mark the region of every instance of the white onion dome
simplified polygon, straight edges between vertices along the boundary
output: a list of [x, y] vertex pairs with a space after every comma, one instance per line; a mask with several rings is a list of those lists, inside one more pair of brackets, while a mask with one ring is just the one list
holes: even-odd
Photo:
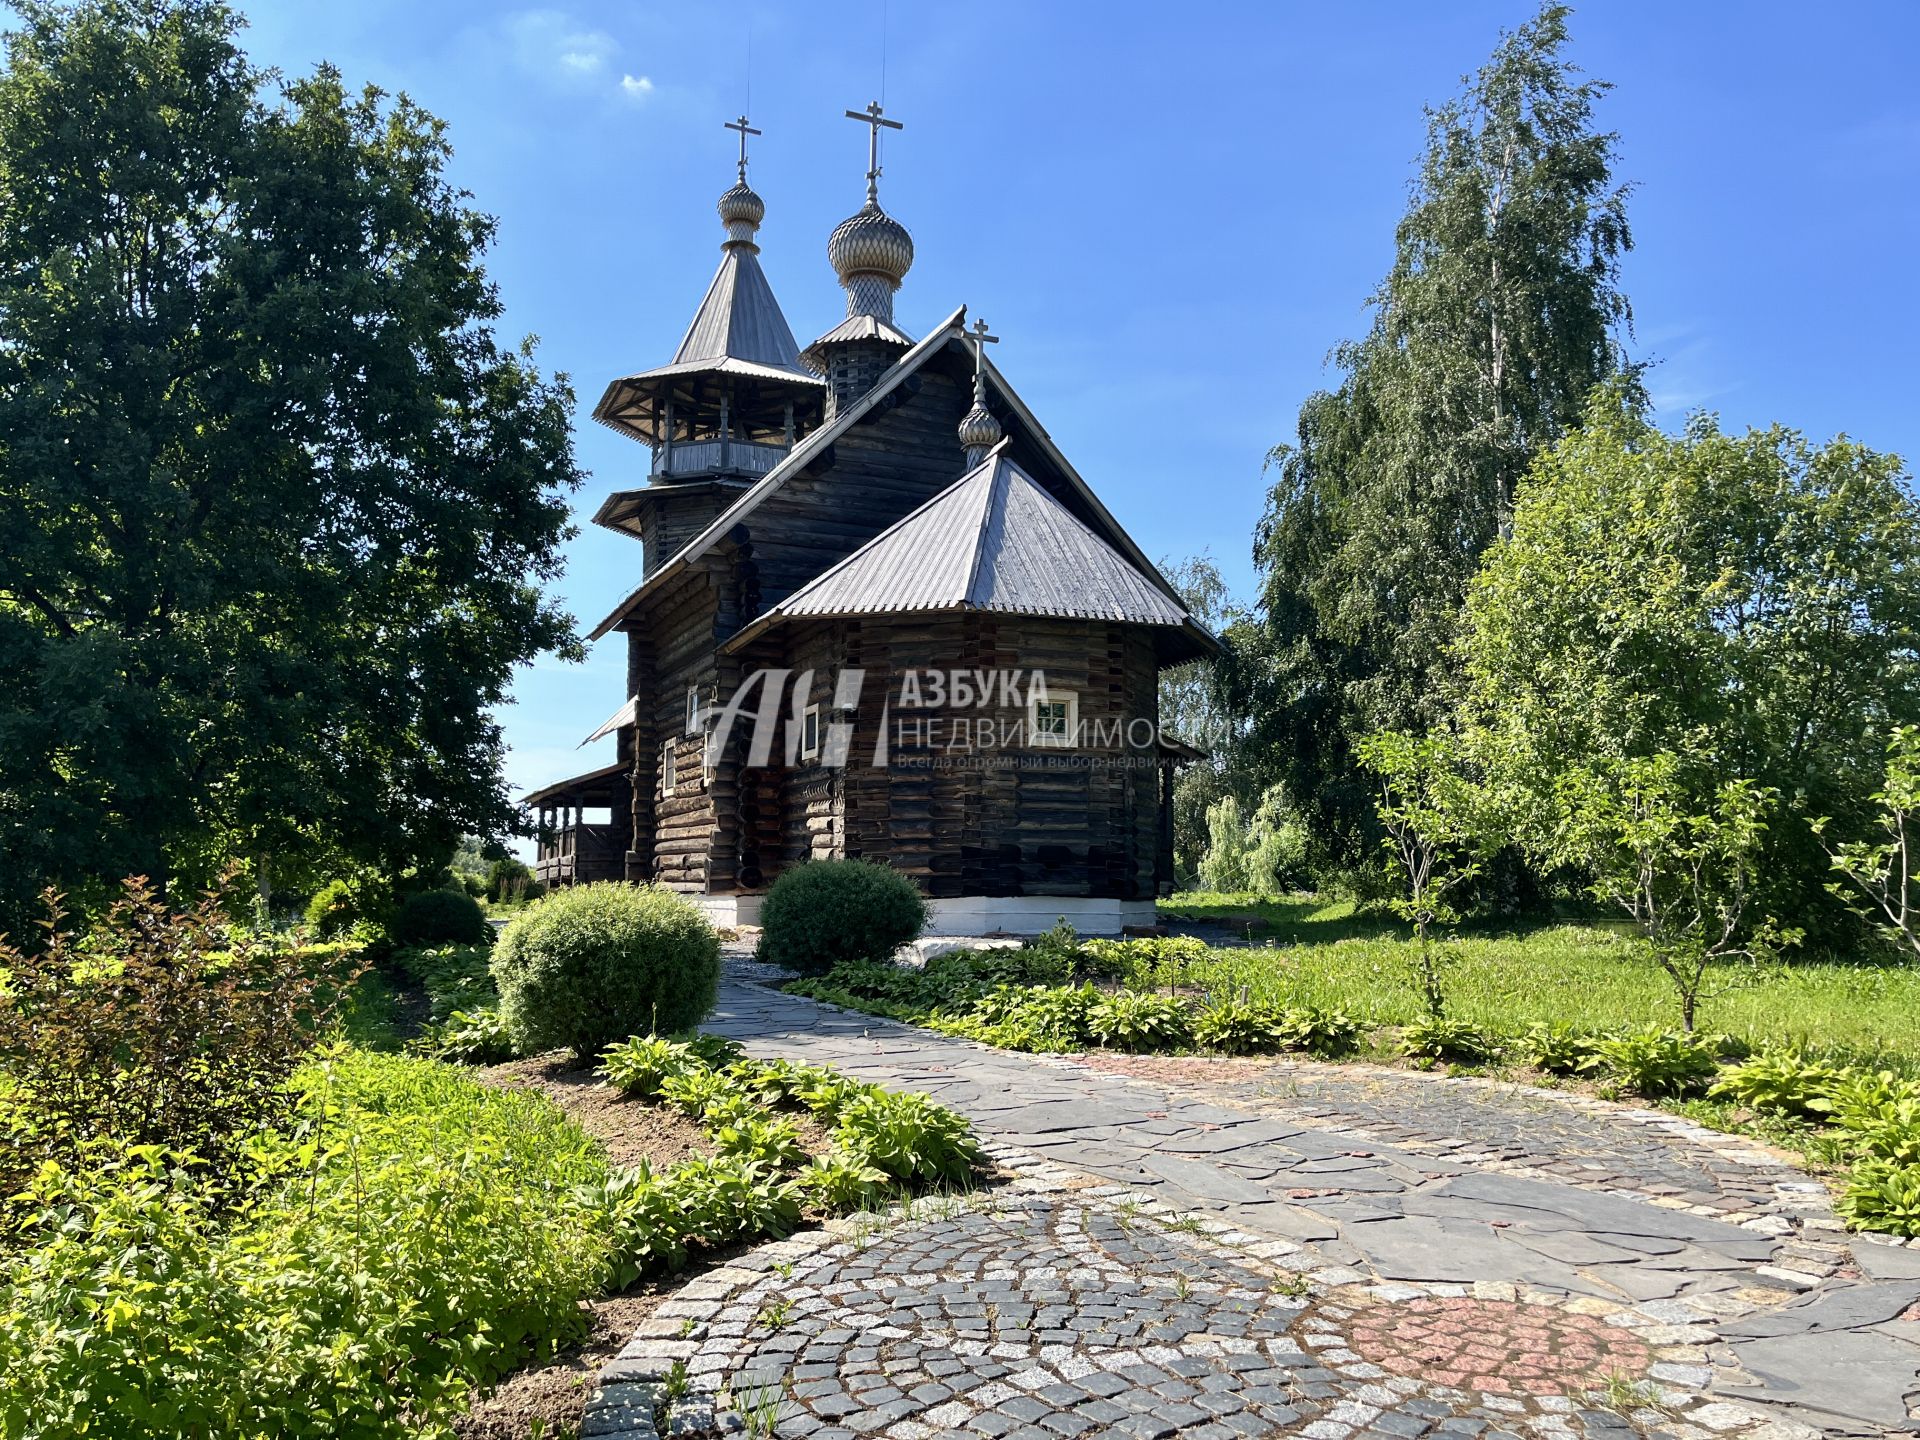
[[828, 255], [831, 264], [844, 285], [857, 276], [878, 275], [896, 290], [911, 267], [914, 257], [913, 242], [906, 228], [883, 211], [875, 200], [869, 199], [860, 211], [837, 226], [829, 238]]
[[754, 235], [765, 217], [765, 204], [761, 197], [742, 180], [722, 194], [717, 205], [718, 214], [727, 229], [727, 244], [743, 243], [752, 245]]

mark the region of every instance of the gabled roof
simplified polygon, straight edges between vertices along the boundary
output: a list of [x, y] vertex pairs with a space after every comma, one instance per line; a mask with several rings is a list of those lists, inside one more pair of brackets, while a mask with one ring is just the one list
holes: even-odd
[[[960, 307], [932, 332], [900, 357], [859, 401], [807, 436], [776, 466], [750, 488], [675, 555], [664, 563], [597, 625], [587, 638], [595, 641], [613, 629], [643, 598], [664, 588], [671, 579], [708, 551], [763, 503], [795, 477], [949, 343], [965, 340], [966, 306]], [[984, 363], [988, 383], [1005, 399], [1020, 428], [1064, 478], [1125, 559], [1168, 598], [1177, 600], [1176, 592], [1115, 519], [1059, 449], [1054, 440], [989, 360]]]
[[1000, 614], [1119, 622], [1184, 630], [1191, 645], [1210, 649], [1213, 641], [1190, 616], [1008, 457], [1004, 441], [980, 466], [747, 626], [728, 645], [743, 644], [782, 620], [958, 610]]

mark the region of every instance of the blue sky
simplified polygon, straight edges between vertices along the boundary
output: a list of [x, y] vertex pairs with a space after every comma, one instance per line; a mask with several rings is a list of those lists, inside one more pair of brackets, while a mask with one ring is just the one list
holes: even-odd
[[[1241, 594], [1251, 591], [1250, 535], [1263, 506], [1263, 454], [1289, 435], [1300, 399], [1326, 381], [1327, 349], [1365, 327], [1364, 299], [1388, 266], [1428, 103], [1445, 99], [1529, 3], [1005, 3], [854, 5], [586, 3], [527, 6], [471, 0], [246, 3], [254, 57], [296, 74], [325, 57], [358, 81], [405, 91], [449, 122], [456, 177], [501, 224], [490, 267], [507, 303], [507, 335], [538, 334], [542, 365], [570, 373], [580, 395], [579, 458], [589, 471], [561, 592], [584, 629], [638, 581], [639, 545], [586, 523], [604, 493], [644, 477], [647, 452], [586, 419], [606, 380], [668, 359], [719, 257], [714, 198], [731, 182], [734, 139], [720, 124], [746, 108], [759, 128], [751, 180], [769, 204], [761, 259], [802, 345], [843, 313], [823, 249], [829, 229], [861, 202], [866, 131], [840, 114], [879, 96], [908, 129], [887, 141], [883, 201], [914, 233], [919, 256], [898, 301], [900, 323], [917, 335], [966, 302], [1003, 337], [994, 359], [1145, 550], [1158, 557], [1211, 551]], [[1913, 275], [1920, 218], [1920, 8], [1909, 4], [1593, 3], [1572, 19], [1576, 63], [1615, 84], [1600, 119], [1618, 132], [1636, 245], [1624, 272], [1663, 424], [1705, 407], [1737, 427], [1779, 420], [1822, 440], [1842, 430], [1874, 447], [1920, 454], [1920, 290]], [[540, 664], [522, 676], [506, 720], [512, 783], [525, 789], [611, 758], [574, 745], [623, 698], [621, 641], [610, 637], [583, 666]]]

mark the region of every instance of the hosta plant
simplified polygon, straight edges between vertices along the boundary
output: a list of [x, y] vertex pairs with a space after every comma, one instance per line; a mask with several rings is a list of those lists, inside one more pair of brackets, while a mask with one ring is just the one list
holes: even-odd
[[516, 1053], [505, 1025], [495, 1008], [485, 1008], [473, 1011], [453, 1010], [443, 1022], [431, 1026], [408, 1048], [415, 1053], [450, 1062], [483, 1065], [497, 1064], [513, 1058]]
[[836, 1149], [816, 1159], [796, 1173], [793, 1184], [816, 1210], [838, 1213], [871, 1208], [885, 1201], [890, 1189], [890, 1177], [861, 1153]]
[[662, 1080], [658, 1088], [658, 1097], [689, 1115], [701, 1116], [713, 1102], [721, 1099], [729, 1093], [730, 1085], [722, 1073], [703, 1068], [691, 1068]]
[[1870, 1160], [1854, 1168], [1834, 1208], [1853, 1228], [1906, 1236], [1920, 1236], [1920, 1164], [1902, 1164], [1889, 1160]]
[[806, 1153], [798, 1128], [792, 1120], [782, 1117], [748, 1117], [724, 1123], [710, 1124], [709, 1133], [717, 1154], [757, 1162], [775, 1170], [786, 1169], [804, 1160]]
[[1469, 1022], [1434, 1017], [1421, 1020], [1405, 1027], [1401, 1033], [1400, 1050], [1407, 1056], [1432, 1062], [1467, 1064], [1482, 1064], [1497, 1057], [1500, 1052], [1499, 1040]]
[[840, 1111], [836, 1140], [844, 1150], [859, 1155], [897, 1180], [956, 1184], [965, 1180], [982, 1155], [964, 1118], [919, 1094], [872, 1091], [850, 1099]]
[[1096, 1042], [1113, 1049], [1137, 1053], [1174, 1050], [1188, 1043], [1191, 1037], [1191, 1021], [1187, 1007], [1178, 999], [1147, 993], [1121, 992], [1101, 998], [1088, 1009], [1088, 1029]]
[[1293, 1035], [1288, 1012], [1282, 1007], [1260, 1002], [1228, 999], [1217, 1002], [1195, 1016], [1192, 1031], [1194, 1041], [1202, 1047], [1228, 1055], [1247, 1055], [1264, 1054], [1289, 1048]]
[[1700, 1093], [1715, 1075], [1717, 1067], [1713, 1046], [1698, 1037], [1674, 1031], [1652, 1029], [1628, 1032], [1598, 1039], [1588, 1068], [1604, 1073], [1617, 1088], [1649, 1099]]
[[1515, 1041], [1515, 1051], [1523, 1062], [1546, 1074], [1571, 1076], [1590, 1061], [1594, 1053], [1594, 1042], [1591, 1036], [1564, 1022], [1548, 1022], [1534, 1025]]
[[682, 1043], [654, 1036], [635, 1036], [607, 1048], [603, 1053], [599, 1073], [614, 1087], [632, 1098], [651, 1098], [658, 1095], [664, 1081], [701, 1067], [691, 1050]]
[[1900, 1165], [1920, 1167], [1920, 1101], [1903, 1099], [1891, 1102], [1876, 1111], [1857, 1109], [1849, 1112], [1842, 1120], [1843, 1127], [1851, 1133], [1855, 1149], [1862, 1155]]
[[1727, 1070], [1710, 1091], [1711, 1098], [1746, 1106], [1754, 1110], [1806, 1119], [1823, 1119], [1834, 1109], [1833, 1090], [1842, 1078], [1840, 1070], [1790, 1050], [1765, 1052]]
[[1301, 1049], [1323, 1058], [1331, 1058], [1348, 1053], [1356, 1047], [1365, 1028], [1362, 1022], [1341, 1010], [1310, 1006], [1288, 1009], [1284, 1022], [1287, 1048]]

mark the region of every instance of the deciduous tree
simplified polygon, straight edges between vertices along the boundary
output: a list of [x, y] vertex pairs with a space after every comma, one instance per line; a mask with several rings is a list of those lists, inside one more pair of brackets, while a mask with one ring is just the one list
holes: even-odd
[[21, 0], [0, 76], [0, 581], [0, 928], [18, 927], [21, 901], [51, 879], [77, 895], [127, 873], [202, 878], [229, 852], [278, 877], [329, 851], [388, 866], [449, 854], [460, 833], [498, 834], [508, 818], [496, 706], [517, 663], [572, 643], [570, 621], [540, 594], [568, 525], [564, 494], [578, 482], [569, 436], [570, 390], [494, 337], [502, 305], [480, 263], [495, 226], [447, 182], [444, 127], [407, 99], [350, 90], [329, 66], [288, 84], [250, 64], [236, 43], [237, 17], [211, 0]]
[[1596, 128], [1593, 110], [1608, 86], [1582, 76], [1566, 58], [1567, 7], [1551, 3], [1503, 41], [1461, 96], [1428, 114], [1428, 140], [1389, 274], [1372, 297], [1371, 331], [1333, 351], [1341, 382], [1301, 405], [1296, 439], [1271, 453], [1275, 478], [1254, 550], [1263, 579], [1257, 619], [1236, 631], [1232, 672], [1240, 709], [1255, 718], [1251, 745], [1313, 820], [1334, 861], [1359, 861], [1371, 823], [1371, 788], [1353, 761], [1354, 742], [1377, 729], [1431, 730], [1449, 708], [1447, 649], [1480, 554], [1508, 524], [1516, 485], [1533, 454], [1576, 423], [1587, 391], [1623, 364], [1615, 338], [1629, 311], [1618, 285], [1618, 261], [1630, 244], [1623, 187], [1614, 181], [1615, 135]]

